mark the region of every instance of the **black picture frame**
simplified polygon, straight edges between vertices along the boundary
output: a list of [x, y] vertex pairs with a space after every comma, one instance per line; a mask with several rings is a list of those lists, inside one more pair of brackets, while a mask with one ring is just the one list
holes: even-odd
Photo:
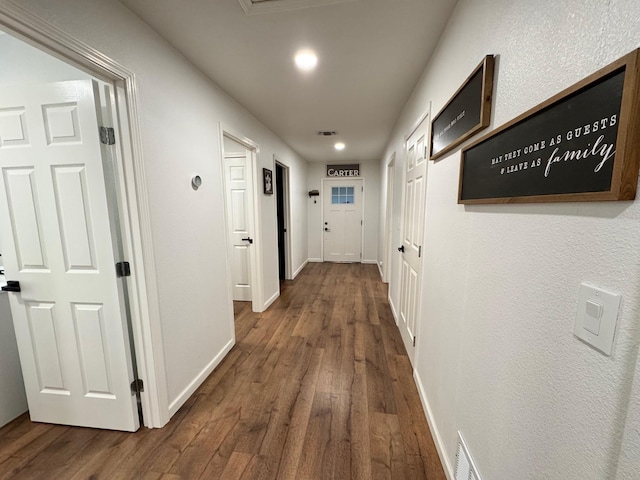
[[491, 110], [494, 74], [494, 59], [493, 55], [487, 55], [473, 71], [440, 111], [433, 118], [431, 123], [430, 144], [430, 160], [435, 160], [451, 151], [473, 135], [489, 126], [491, 117]]
[[640, 99], [640, 49], [637, 49], [519, 116], [463, 149], [461, 156], [458, 204], [534, 203], [608, 201], [626, 201], [635, 199], [640, 161], [640, 110], [637, 106]]
[[273, 175], [272, 170], [265, 168], [263, 168], [263, 190], [265, 195], [273, 195], [274, 191], [273, 190]]

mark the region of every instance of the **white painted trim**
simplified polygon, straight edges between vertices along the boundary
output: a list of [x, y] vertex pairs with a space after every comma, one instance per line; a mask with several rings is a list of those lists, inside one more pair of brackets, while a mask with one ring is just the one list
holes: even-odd
[[448, 480], [454, 480], [454, 472], [451, 461], [447, 454], [443, 441], [436, 424], [434, 416], [427, 399], [422, 382], [416, 370], [414, 369], [413, 377], [417, 387], [419, 395], [434, 443], [441, 461], [443, 465], [444, 471], [447, 476]]
[[373, 264], [378, 265], [378, 261], [375, 259], [364, 259], [360, 262], [363, 264]]
[[[404, 137], [404, 141], [403, 148], [406, 148], [406, 142], [416, 131], [420, 126], [425, 119], [430, 116], [431, 108], [431, 103], [429, 100], [427, 108], [418, 118], [414, 123], [411, 128], [410, 132]], [[429, 132], [431, 127], [429, 126]]]
[[194, 379], [176, 398], [169, 406], [169, 411], [172, 417], [179, 409], [191, 396], [197, 389], [202, 384], [225, 357], [233, 347], [235, 343], [235, 339], [231, 339], [225, 346]]
[[399, 316], [398, 318], [397, 310], [393, 302], [391, 294], [391, 288], [389, 288], [388, 291], [388, 301], [396, 326], [399, 326]]
[[[266, 301], [262, 310], [262, 312], [265, 311], [275, 302], [280, 295], [280, 292], [278, 288], [278, 291], [275, 292], [273, 296]], [[260, 313], [262, 313], [261, 312], [257, 312]]]
[[292, 273], [291, 233], [291, 216], [290, 193], [290, 167], [283, 162], [282, 163], [274, 153], [274, 171], [275, 169], [275, 164], [279, 165], [284, 171], [283, 179], [284, 199], [285, 233], [285, 280], [292, 280], [294, 277]]
[[[254, 248], [250, 258], [251, 266], [250, 270], [251, 279], [252, 305], [252, 311], [258, 313], [264, 311], [265, 302], [263, 301], [264, 295], [263, 275], [262, 252], [262, 231], [259, 193], [261, 182], [257, 171], [258, 157], [260, 150], [259, 145], [252, 140], [238, 133], [223, 123], [219, 121], [219, 136], [221, 160], [221, 172], [223, 181], [223, 185], [226, 193], [224, 165], [224, 138], [225, 136], [239, 143], [252, 152], [251, 157], [251, 171], [253, 190], [253, 230]], [[228, 235], [226, 235], [227, 255], [227, 264], [228, 272], [231, 273], [231, 266], [229, 256], [230, 249], [228, 242]], [[225, 219], [228, 215], [228, 207], [225, 194]], [[225, 232], [228, 223], [225, 221]]]
[[[383, 283], [390, 283], [392, 259], [392, 252], [393, 246], [391, 245], [393, 236], [393, 203], [395, 179], [396, 152], [393, 152], [389, 160], [385, 165], [386, 181], [386, 193], [384, 227], [383, 252], [382, 279]], [[393, 174], [390, 176], [390, 171]]]
[[320, 258], [310, 258], [306, 261], [309, 263], [321, 263], [324, 261]]
[[292, 278], [291, 280], [295, 280], [295, 279], [298, 275], [304, 268], [309, 262], [308, 258], [307, 260], [305, 260], [301, 266], [293, 273]]
[[[152, 428], [164, 426], [170, 419], [160, 316], [147, 186], [138, 113], [138, 98], [135, 74], [96, 50], [32, 13], [13, 0], [2, 0], [0, 11], [0, 25], [19, 38], [36, 47], [99, 78], [115, 83], [119, 103], [123, 102], [127, 106], [119, 112], [118, 119], [122, 128], [121, 137], [130, 145], [124, 145], [123, 167], [125, 191], [119, 200], [130, 216], [123, 230], [123, 243], [131, 248], [132, 257], [130, 261], [136, 274], [129, 283], [134, 342], [138, 362], [139, 376], [145, 381], [145, 390], [141, 395], [141, 400], [145, 426]], [[122, 92], [126, 98], [122, 99]]]
[[379, 273], [382, 280], [383, 276], [382, 262], [377, 262]]
[[[364, 252], [364, 242], [365, 220], [365, 209], [366, 205], [365, 198], [366, 191], [365, 184], [365, 178], [359, 177], [347, 177], [341, 178], [331, 177], [321, 178], [321, 220], [319, 225], [321, 242], [321, 262], [324, 262], [324, 232], [323, 228], [324, 218], [324, 206], [325, 198], [324, 200], [325, 182], [345, 182], [362, 181], [362, 197], [361, 201], [362, 205], [361, 216], [362, 214], [361, 235], [361, 256]], [[361, 258], [359, 263], [365, 263], [363, 259]]]
[[349, 2], [355, 0], [273, 0], [262, 2], [253, 3], [252, 0], [238, 0], [246, 15], [274, 13], [326, 5]]

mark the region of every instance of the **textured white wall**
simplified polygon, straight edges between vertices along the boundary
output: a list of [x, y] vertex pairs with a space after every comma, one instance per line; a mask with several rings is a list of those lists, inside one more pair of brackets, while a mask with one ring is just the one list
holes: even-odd
[[[218, 121], [260, 144], [258, 169], [273, 168], [273, 153], [292, 168], [294, 182], [306, 176], [306, 163], [276, 136], [191, 65], [188, 61], [118, 1], [82, 0], [27, 0], [20, 4], [134, 72], [138, 81], [139, 109], [151, 211], [163, 339], [165, 356], [169, 403], [180, 402], [184, 391], [232, 338], [230, 326], [233, 312], [227, 296], [229, 277], [227, 269], [225, 239], [220, 227], [224, 224], [224, 214], [218, 130]], [[262, 222], [265, 298], [272, 297], [278, 289], [275, 198], [262, 195], [259, 214]], [[299, 261], [306, 251], [306, 224], [297, 205], [304, 205], [302, 199], [292, 198], [293, 218], [294, 258]], [[197, 192], [191, 188], [190, 180], [195, 173], [203, 178], [203, 185]]]
[[[449, 468], [455, 460], [456, 430], [462, 431], [484, 479], [586, 479], [637, 478], [640, 470], [639, 440], [640, 412], [637, 373], [634, 393], [630, 398], [638, 354], [640, 299], [640, 201], [608, 203], [570, 203], [525, 205], [458, 206], [457, 201], [460, 150], [430, 165], [428, 181], [422, 309], [418, 330], [416, 372]], [[381, 162], [381, 172], [393, 151], [401, 152], [402, 138], [431, 101], [436, 114], [485, 54], [497, 54], [492, 128], [500, 125], [625, 54], [640, 46], [640, 3], [635, 0], [582, 1], [460, 0], [433, 56], [404, 111]], [[572, 336], [580, 282], [587, 280], [620, 292], [624, 296], [614, 354], [608, 359]], [[390, 290], [397, 299], [397, 270]]]
[[[379, 194], [381, 181], [379, 169], [376, 162], [360, 162], [360, 178], [364, 179], [365, 194], [363, 215], [364, 227], [363, 262], [370, 263], [377, 263], [378, 253], [379, 208], [380, 202]], [[326, 177], [326, 164], [319, 162], [309, 162], [308, 167], [306, 200], [308, 229], [308, 256], [310, 260], [318, 261], [322, 259], [322, 243], [323, 239], [322, 230], [323, 225], [322, 214], [322, 179]], [[320, 190], [321, 197], [315, 197], [317, 203], [314, 204], [314, 198], [309, 198], [307, 193], [311, 190]], [[344, 161], [345, 164], [354, 162]]]

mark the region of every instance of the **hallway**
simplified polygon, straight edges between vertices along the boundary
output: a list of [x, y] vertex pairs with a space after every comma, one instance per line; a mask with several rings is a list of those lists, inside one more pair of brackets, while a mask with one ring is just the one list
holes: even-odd
[[445, 479], [412, 377], [412, 371], [388, 305], [386, 289], [375, 265], [314, 263], [307, 266], [294, 282], [284, 282], [281, 297], [263, 314], [252, 314], [248, 303], [236, 303], [236, 345], [224, 361], [163, 429], [143, 429], [134, 434], [31, 423], [25, 414], [0, 430], [0, 479], [135, 479], [216, 479], [220, 478], [267, 479]]

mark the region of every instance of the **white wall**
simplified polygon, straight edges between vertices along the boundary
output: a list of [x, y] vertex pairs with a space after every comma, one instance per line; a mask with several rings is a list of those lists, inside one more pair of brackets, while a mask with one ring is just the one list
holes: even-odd
[[[219, 142], [219, 121], [259, 144], [258, 168], [273, 168], [273, 154], [292, 169], [292, 180], [306, 178], [306, 163], [276, 136], [196, 69], [181, 55], [119, 2], [94, 0], [26, 0], [22, 5], [135, 73], [139, 92], [139, 111], [148, 184], [158, 289], [169, 403], [173, 412], [184, 401], [190, 385], [197, 384], [212, 367], [218, 355], [233, 339], [232, 323], [233, 309], [227, 293], [230, 280], [227, 264], [225, 238], [220, 226], [225, 225]], [[277, 294], [278, 287], [275, 198], [262, 195], [260, 205], [263, 245], [265, 299]], [[292, 197], [292, 230], [294, 258], [299, 261], [306, 249], [306, 225], [298, 206], [304, 205], [302, 198]], [[203, 186], [195, 192], [189, 181], [195, 173], [202, 177]], [[301, 192], [297, 184], [293, 189], [295, 196]]]
[[[380, 174], [377, 162], [360, 162], [360, 178], [364, 179], [364, 187], [365, 193], [363, 217], [364, 241], [362, 255], [363, 263], [377, 263], [378, 253], [378, 241], [380, 193]], [[326, 177], [326, 163], [318, 162], [310, 162], [308, 166], [306, 199], [308, 228], [308, 257], [310, 261], [322, 261], [323, 222], [322, 217], [322, 179]], [[307, 193], [312, 190], [319, 190], [319, 197], [309, 198]], [[314, 199], [318, 202], [314, 204]]]
[[[457, 429], [463, 432], [483, 479], [632, 479], [640, 472], [640, 416], [638, 358], [640, 299], [640, 202], [457, 206], [460, 149], [439, 161], [430, 163], [427, 196], [421, 316], [419, 320], [415, 372], [447, 468], [454, 466]], [[432, 100], [435, 114], [486, 54], [497, 54], [492, 128], [504, 123], [625, 54], [640, 46], [640, 4], [636, 0], [562, 1], [460, 0], [433, 56], [404, 111], [379, 165], [385, 186], [385, 164], [393, 152], [398, 152], [397, 179], [403, 170], [402, 139]], [[588, 280], [624, 295], [614, 353], [607, 358], [572, 336], [577, 306], [579, 284]], [[391, 295], [397, 297], [397, 268], [392, 281]]]
[[[9, 422], [27, 410], [27, 404], [21, 369], [18, 354], [16, 341], [7, 293], [0, 291], [0, 410], [0, 427]], [[0, 264], [2, 263], [0, 256]]]

